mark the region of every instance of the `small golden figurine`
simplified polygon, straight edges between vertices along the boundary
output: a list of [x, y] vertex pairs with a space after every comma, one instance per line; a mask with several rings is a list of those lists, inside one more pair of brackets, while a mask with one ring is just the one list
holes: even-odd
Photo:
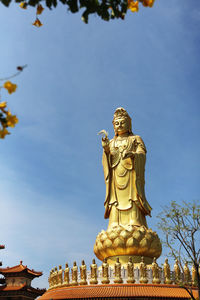
[[110, 283], [109, 276], [109, 266], [107, 262], [107, 259], [105, 258], [102, 264], [102, 281], [101, 279], [102, 284], [108, 284]]
[[141, 257], [141, 261], [139, 266], [140, 274], [140, 283], [148, 283], [147, 274], [147, 268], [145, 263], [144, 262], [144, 257]]
[[54, 269], [54, 288], [58, 286], [58, 270], [56, 266]]
[[161, 280], [160, 282], [159, 273], [159, 269], [158, 265], [156, 261], [156, 258], [154, 257], [152, 265], [152, 272], [153, 278], [152, 283], [155, 284], [160, 284]]
[[59, 265], [58, 276], [58, 286], [60, 287], [62, 285], [63, 281], [63, 272], [62, 267], [63, 266]]
[[165, 280], [164, 282], [167, 284], [171, 284], [172, 282], [171, 277], [170, 266], [168, 262], [168, 259], [165, 259], [165, 262], [163, 268]]
[[80, 271], [81, 279], [79, 283], [81, 285], [87, 285], [87, 273], [86, 266], [84, 260], [82, 260], [82, 265], [80, 267]]
[[76, 262], [74, 262], [73, 265], [72, 270], [71, 268], [72, 274], [72, 281], [71, 285], [74, 286], [78, 285], [78, 268], [76, 264]]
[[90, 264], [91, 275], [90, 284], [98, 284], [97, 275], [97, 265], [95, 261], [95, 259], [93, 259], [92, 262], [91, 266]]
[[197, 272], [195, 267], [193, 263], [193, 265], [191, 270], [192, 276], [192, 284], [193, 286], [197, 286]]
[[69, 276], [70, 268], [69, 268], [67, 263], [66, 262], [64, 273], [64, 280], [63, 285], [66, 286], [70, 285], [70, 280]]
[[132, 257], [129, 257], [129, 260], [127, 266], [127, 283], [133, 283], [135, 282], [134, 275], [134, 265], [132, 259]]
[[114, 272], [115, 276], [114, 283], [123, 283], [123, 281], [121, 275], [121, 264], [119, 260], [119, 258], [117, 258], [117, 260], [115, 264], [115, 274]]
[[175, 283], [178, 284], [180, 283], [181, 278], [181, 274], [179, 264], [179, 262], [177, 258], [174, 265], [175, 279]]
[[51, 288], [54, 288], [55, 286], [55, 270], [56, 269], [52, 268], [51, 273]]
[[188, 266], [188, 262], [186, 260], [184, 267], [184, 282], [186, 285], [190, 285], [191, 283], [191, 276], [190, 271]]
[[49, 285], [49, 289], [53, 288], [52, 287], [52, 276], [53, 268], [50, 272], [48, 279]]

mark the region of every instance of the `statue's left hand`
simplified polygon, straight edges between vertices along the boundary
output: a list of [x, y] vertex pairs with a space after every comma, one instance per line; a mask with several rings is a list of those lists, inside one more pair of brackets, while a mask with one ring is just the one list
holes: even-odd
[[123, 156], [122, 154], [122, 159], [131, 158], [135, 157], [134, 156], [134, 152], [130, 151], [124, 151]]

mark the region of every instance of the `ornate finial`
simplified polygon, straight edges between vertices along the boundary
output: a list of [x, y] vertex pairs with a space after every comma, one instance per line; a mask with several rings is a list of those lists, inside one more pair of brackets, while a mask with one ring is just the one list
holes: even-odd
[[71, 285], [74, 286], [78, 285], [78, 268], [76, 264], [76, 262], [73, 263], [73, 268], [71, 269], [72, 273], [72, 281]]
[[82, 260], [82, 265], [80, 267], [80, 274], [81, 276], [80, 285], [87, 285], [87, 273], [86, 266], [84, 260]]
[[154, 257], [152, 265], [152, 272], [153, 278], [152, 283], [155, 284], [159, 284], [161, 282], [159, 276], [159, 269], [158, 265], [156, 261], [156, 258]]
[[134, 275], [134, 267], [132, 259], [132, 257], [129, 257], [129, 260], [127, 266], [127, 283], [133, 283], [135, 282]]
[[186, 285], [190, 285], [191, 283], [191, 276], [190, 271], [188, 266], [188, 262], [186, 260], [184, 267], [184, 282]]
[[194, 263], [191, 270], [192, 276], [192, 284], [193, 286], [197, 286], [198, 281], [197, 277], [197, 273]]
[[117, 258], [117, 261], [116, 261], [114, 269], [115, 271], [114, 275], [115, 275], [114, 283], [122, 283], [123, 281], [121, 275], [121, 264], [119, 260], [119, 258]]
[[102, 264], [102, 281], [101, 279], [102, 284], [108, 284], [110, 283], [109, 276], [109, 266], [107, 262], [107, 259], [105, 258]]
[[141, 261], [139, 266], [140, 274], [140, 283], [146, 283], [148, 282], [147, 275], [147, 268], [145, 263], [144, 262], [144, 257], [141, 257]]
[[168, 260], [166, 257], [165, 262], [163, 268], [165, 280], [164, 282], [167, 284], [171, 284], [172, 282], [171, 277], [170, 266], [168, 262]]
[[175, 282], [176, 284], [180, 283], [181, 278], [181, 274], [179, 264], [179, 262], [177, 258], [174, 265], [175, 278]]
[[20, 264], [21, 265], [22, 265], [23, 261], [21, 259]]
[[66, 263], [65, 266], [64, 275], [64, 279], [63, 286], [68, 286], [70, 283], [70, 279], [69, 275], [70, 269], [68, 265], [68, 263]]
[[95, 258], [94, 260], [93, 258], [92, 263], [90, 266], [91, 273], [90, 274], [91, 279], [90, 280], [90, 284], [98, 284], [97, 275], [97, 265], [95, 261]]

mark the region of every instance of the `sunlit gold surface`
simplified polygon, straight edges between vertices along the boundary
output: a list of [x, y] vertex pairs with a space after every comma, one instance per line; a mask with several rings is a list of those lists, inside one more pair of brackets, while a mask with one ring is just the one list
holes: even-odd
[[128, 259], [131, 255], [133, 258], [133, 262], [138, 264], [141, 260], [141, 256], [145, 256], [145, 263], [150, 264], [154, 257], [158, 258], [162, 252], [162, 248], [160, 240], [156, 232], [154, 232], [150, 229], [148, 229], [144, 226], [138, 227], [133, 226], [129, 226], [125, 227], [119, 225], [115, 227], [106, 231], [102, 230], [98, 235], [94, 247], [94, 252], [97, 257], [101, 260], [108, 258], [110, 263], [115, 257], [120, 256], [120, 260], [122, 264], [128, 263]]
[[163, 281], [167, 284], [171, 284], [172, 283], [171, 276], [170, 266], [168, 262], [168, 259], [165, 259], [165, 262], [163, 266], [165, 281]]
[[122, 108], [120, 108], [115, 111], [113, 122], [115, 134], [114, 138], [110, 141], [106, 135], [102, 140], [103, 152], [103, 160], [102, 160], [106, 185], [105, 212], [105, 218], [109, 218], [109, 223], [108, 228], [119, 225], [147, 226], [145, 216], [151, 214], [151, 208], [146, 199], [144, 188], [145, 181], [144, 176], [146, 156], [146, 149], [141, 137], [132, 133], [131, 124], [131, 120], [127, 112]]
[[159, 277], [159, 267], [157, 263], [155, 258], [153, 259], [152, 268], [151, 266], [152, 270], [153, 279], [152, 282], [154, 284], [160, 284], [161, 281]]
[[94, 247], [94, 254], [101, 260], [108, 258], [109, 264], [115, 262], [117, 257], [122, 257], [122, 264], [127, 263], [129, 255], [133, 258], [133, 262], [141, 263], [141, 256], [143, 256], [146, 263], [152, 263], [153, 257], [157, 258], [161, 255], [162, 249], [158, 235], [147, 227], [146, 216], [151, 214], [151, 207], [146, 199], [144, 185], [145, 187], [145, 175], [146, 147], [141, 137], [132, 133], [131, 119], [126, 110], [122, 108], [117, 108], [114, 114], [113, 123], [115, 134], [114, 138], [111, 140], [108, 139], [108, 134], [104, 129], [100, 133], [106, 135], [102, 138], [103, 154], [103, 159], [102, 159], [106, 189], [106, 195], [104, 204], [105, 208], [105, 218], [109, 219], [108, 229], [106, 231], [102, 230], [98, 235]]
[[117, 258], [114, 268], [114, 278], [115, 276], [114, 281], [114, 283], [123, 283], [122, 277], [121, 274], [121, 264], [119, 260], [119, 258]]

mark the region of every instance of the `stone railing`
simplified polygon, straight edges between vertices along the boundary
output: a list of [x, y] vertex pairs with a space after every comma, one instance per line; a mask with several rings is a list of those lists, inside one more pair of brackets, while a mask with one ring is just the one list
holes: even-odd
[[61, 287], [82, 285], [93, 284], [109, 284], [130, 283], [169, 284], [179, 284], [183, 283], [187, 285], [197, 286], [197, 278], [196, 271], [193, 265], [191, 272], [186, 262], [182, 273], [177, 259], [175, 263], [173, 272], [170, 270], [170, 266], [166, 258], [163, 268], [159, 267], [157, 263], [155, 257], [151, 265], [146, 265], [142, 256], [140, 263], [135, 267], [130, 257], [129, 261], [126, 266], [121, 267], [121, 264], [118, 258], [113, 268], [109, 266], [105, 258], [101, 267], [98, 267], [93, 258], [93, 260], [89, 272], [83, 260], [80, 267], [77, 266], [75, 261], [72, 268], [69, 268], [68, 264], [65, 265], [64, 271], [61, 266], [55, 268], [51, 270], [48, 281], [49, 281], [49, 289], [61, 288]]

